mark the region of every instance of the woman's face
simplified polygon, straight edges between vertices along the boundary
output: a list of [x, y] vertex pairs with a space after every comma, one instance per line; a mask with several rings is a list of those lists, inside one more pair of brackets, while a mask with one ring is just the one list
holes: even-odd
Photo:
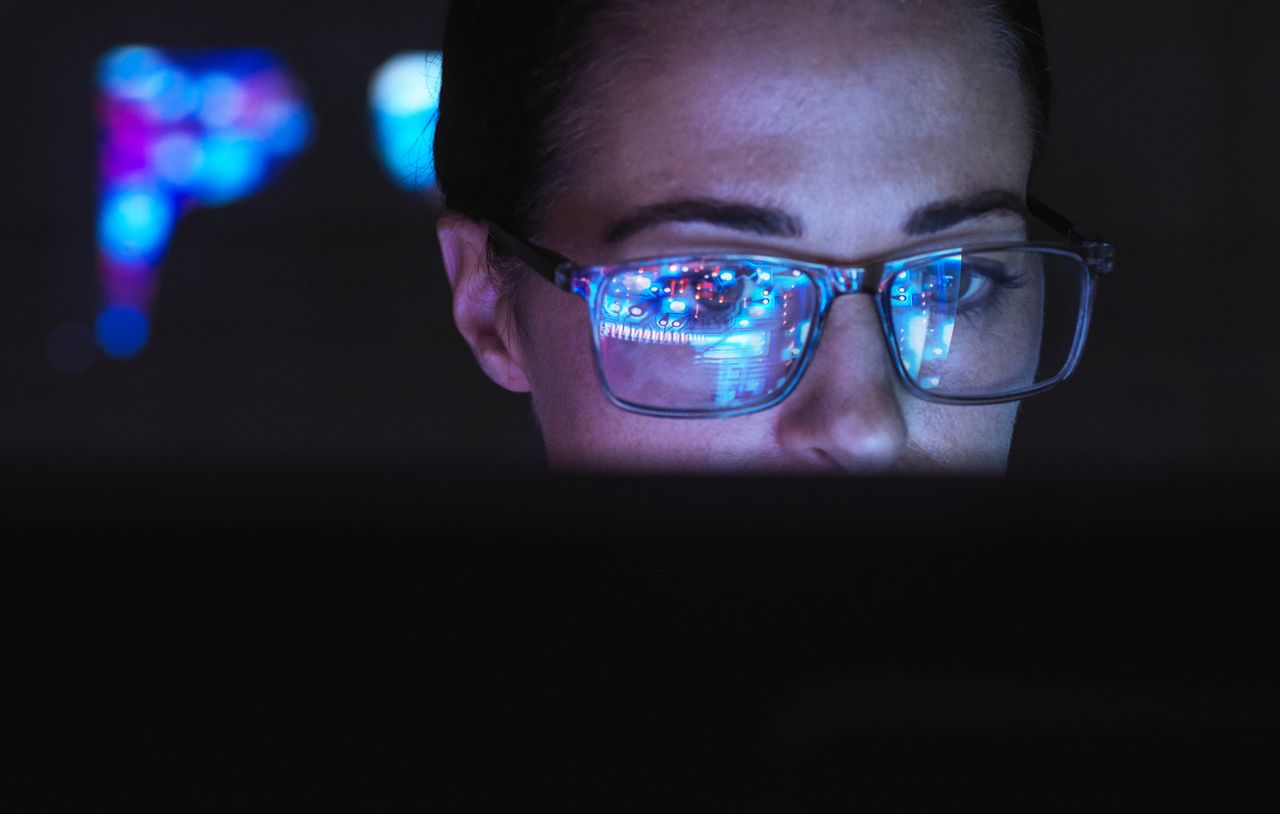
[[[834, 1], [791, 3], [667, 3], [613, 43], [606, 36], [596, 68], [585, 82], [574, 168], [548, 209], [538, 242], [584, 266], [714, 251], [787, 257], [846, 265], [871, 257], [1026, 237], [1023, 218], [1004, 208], [966, 218], [921, 216], [932, 206], [970, 201], [995, 190], [1023, 198], [1033, 143], [1022, 87], [993, 25], [963, 3], [895, 0]], [[835, 300], [815, 355], [795, 390], [780, 404], [763, 412], [722, 419], [663, 418], [630, 413], [610, 403], [601, 389], [593, 356], [591, 322], [585, 301], [530, 274], [511, 299], [498, 297], [482, 271], [484, 225], [448, 214], [439, 228], [455, 293], [455, 316], [486, 371], [506, 388], [530, 391], [552, 468], [628, 471], [809, 472], [1003, 471], [1018, 405], [957, 406], [928, 403], [913, 396], [897, 380], [872, 298], [848, 295]], [[688, 200], [774, 209], [798, 229], [774, 229], [725, 222], [679, 205]]]

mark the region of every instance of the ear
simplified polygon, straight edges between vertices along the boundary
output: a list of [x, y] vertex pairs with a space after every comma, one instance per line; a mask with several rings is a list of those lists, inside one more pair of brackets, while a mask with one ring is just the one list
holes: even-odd
[[456, 212], [446, 210], [437, 221], [437, 231], [444, 264], [452, 289], [452, 312], [457, 328], [470, 347], [482, 370], [498, 385], [515, 392], [529, 392], [529, 379], [524, 369], [522, 355], [513, 330], [509, 311], [492, 279], [487, 259], [487, 225]]

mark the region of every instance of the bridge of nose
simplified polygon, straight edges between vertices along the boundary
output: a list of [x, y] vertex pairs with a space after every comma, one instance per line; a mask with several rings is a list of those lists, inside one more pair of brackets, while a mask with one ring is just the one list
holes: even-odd
[[830, 269], [833, 287], [836, 294], [845, 294], [857, 292], [874, 293], [875, 289], [875, 284], [871, 274], [868, 269], [861, 267], [835, 267]]

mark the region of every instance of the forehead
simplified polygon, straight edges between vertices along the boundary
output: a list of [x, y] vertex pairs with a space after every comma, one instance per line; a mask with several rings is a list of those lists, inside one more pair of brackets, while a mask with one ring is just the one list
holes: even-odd
[[968, 5], [955, 2], [880, 0], [759, 4], [738, 2], [643, 3], [601, 37], [599, 58], [585, 84], [581, 140], [567, 191], [575, 222], [674, 197], [723, 197], [782, 206], [797, 212], [817, 229], [839, 229], [862, 208], [911, 207], [927, 196], [942, 197], [1004, 185], [1017, 190], [1024, 181], [1032, 139], [1017, 73], [1008, 67], [993, 27]]

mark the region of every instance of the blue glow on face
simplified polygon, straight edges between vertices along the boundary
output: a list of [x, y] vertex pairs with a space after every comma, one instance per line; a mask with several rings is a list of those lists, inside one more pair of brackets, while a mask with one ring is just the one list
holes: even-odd
[[137, 355], [146, 345], [149, 335], [149, 322], [146, 316], [136, 309], [128, 306], [117, 305], [104, 308], [98, 315], [95, 327], [96, 338], [99, 345], [107, 355], [116, 358], [131, 358]]
[[104, 196], [100, 210], [98, 232], [99, 246], [114, 258], [125, 262], [154, 260], [163, 250], [173, 227], [175, 214], [172, 199], [161, 190], [150, 187], [120, 187], [108, 191]]
[[432, 150], [441, 79], [441, 58], [437, 52], [406, 52], [394, 56], [381, 66], [375, 75], [370, 86], [369, 98], [374, 120], [378, 152], [387, 171], [397, 184], [406, 189], [415, 190], [427, 188], [435, 184]]

